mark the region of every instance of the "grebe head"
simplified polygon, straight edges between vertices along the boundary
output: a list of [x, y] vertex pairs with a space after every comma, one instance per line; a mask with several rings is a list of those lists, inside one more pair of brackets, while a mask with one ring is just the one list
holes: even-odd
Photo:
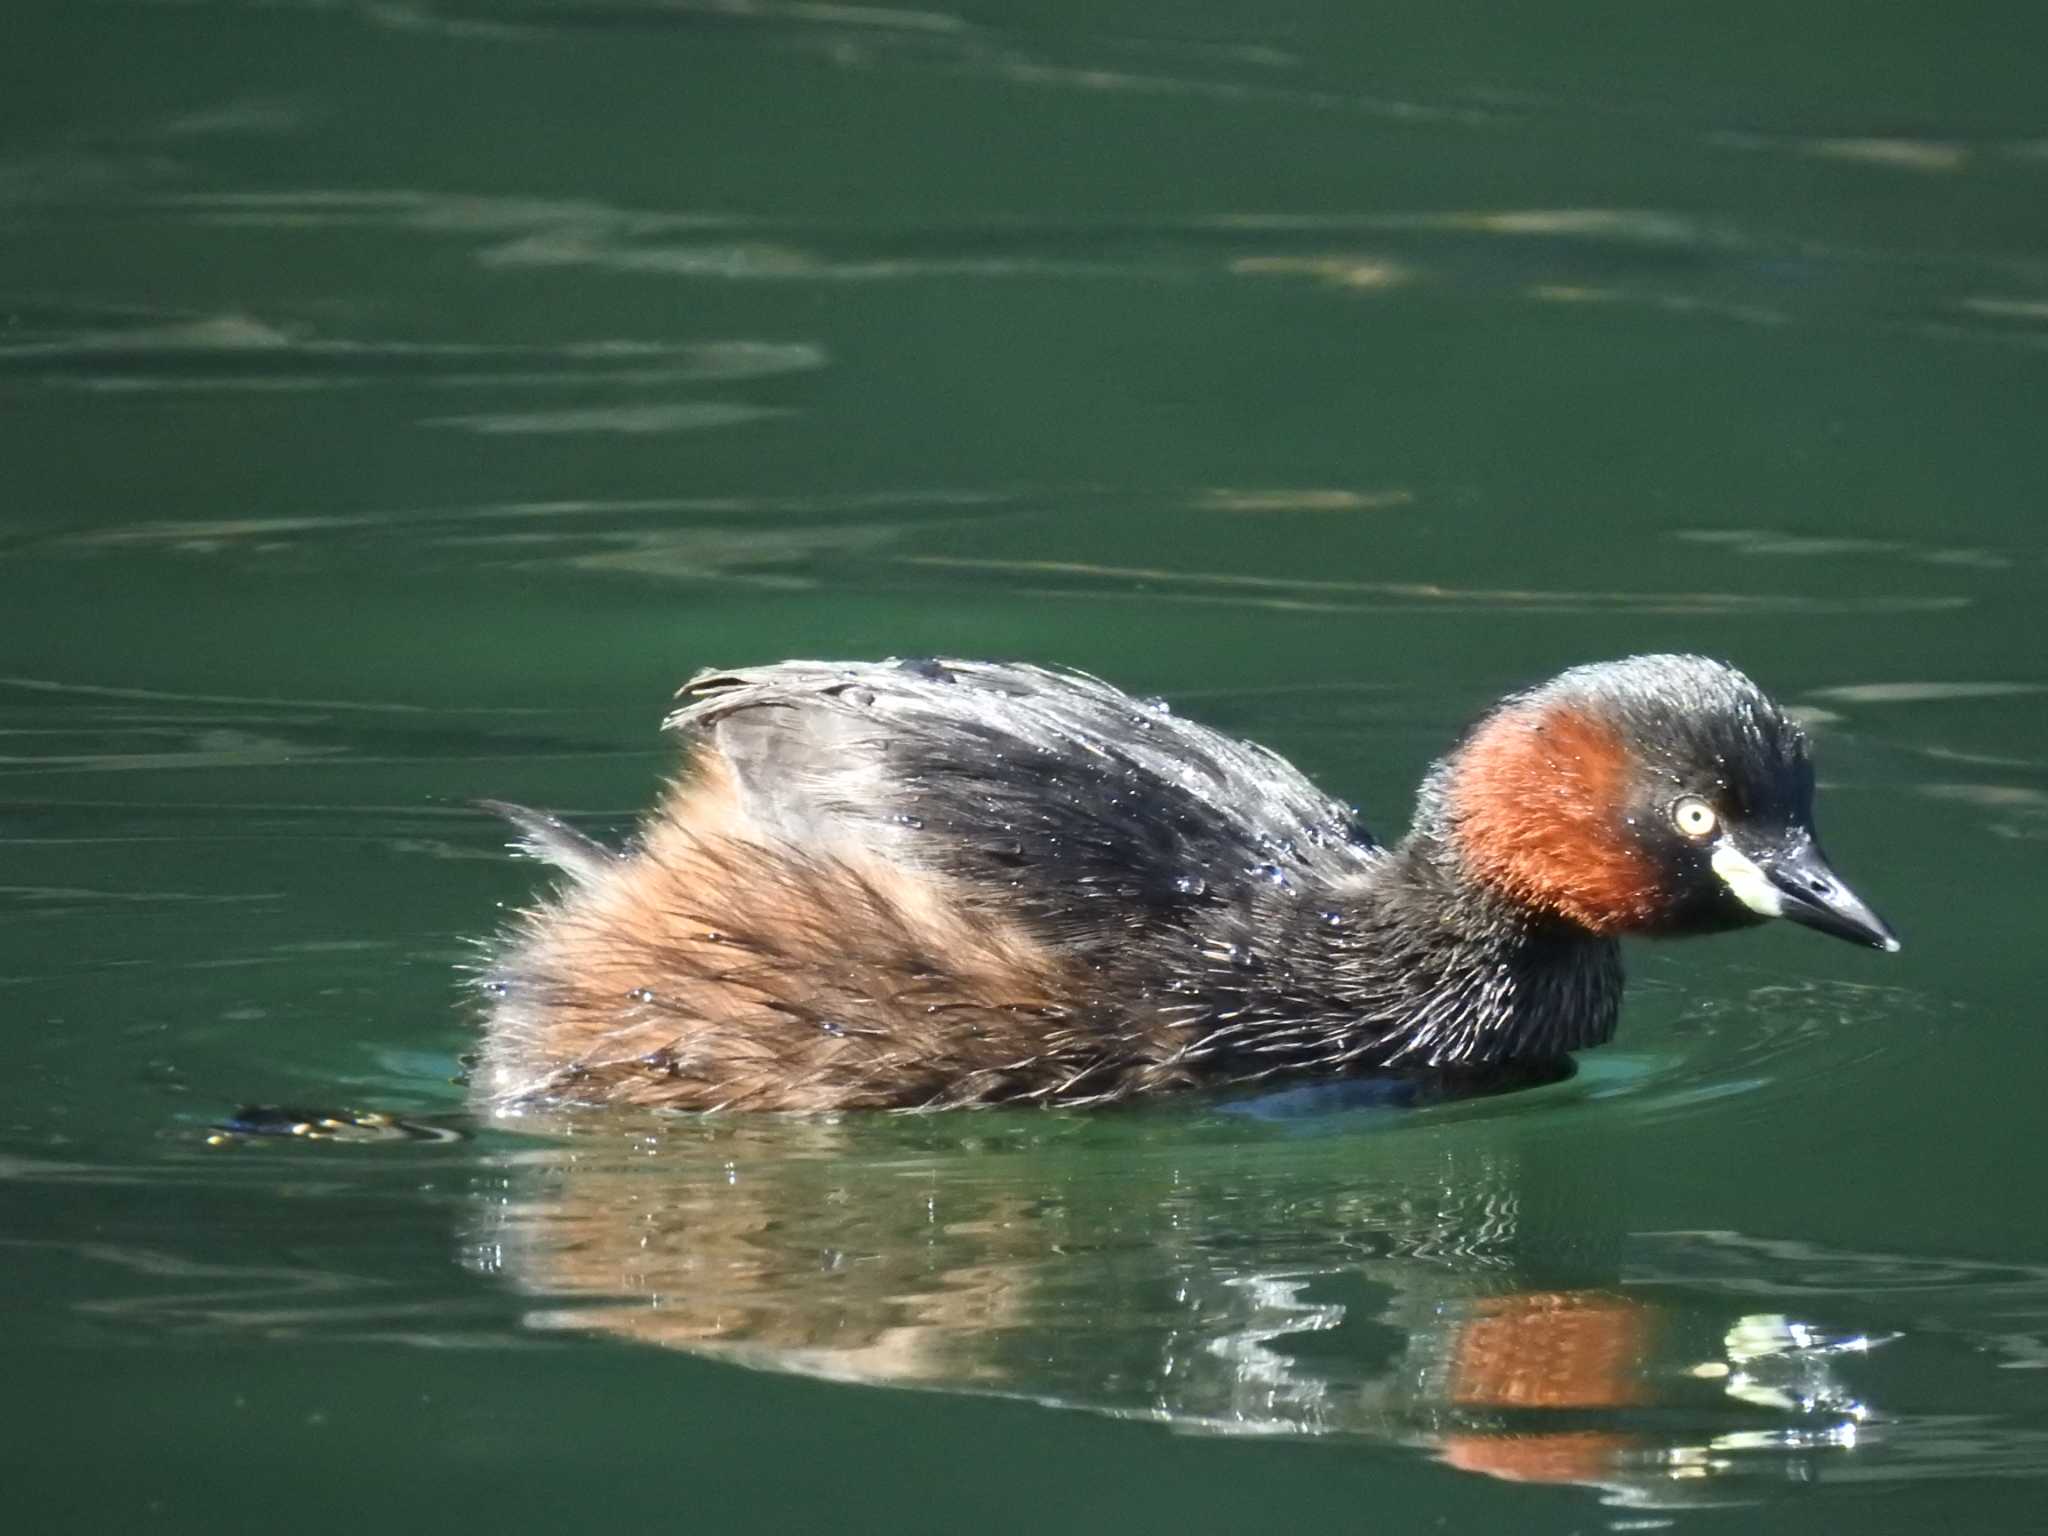
[[1892, 952], [1900, 946], [1888, 926], [1831, 872], [1812, 824], [1813, 776], [1805, 733], [1744, 675], [1723, 663], [1696, 656], [1652, 655], [1574, 668], [1538, 688], [1506, 699], [1479, 722], [1432, 776], [1422, 821], [1449, 850], [1464, 877], [1523, 908], [1599, 935], [1674, 935], [1721, 931], [1779, 917]]

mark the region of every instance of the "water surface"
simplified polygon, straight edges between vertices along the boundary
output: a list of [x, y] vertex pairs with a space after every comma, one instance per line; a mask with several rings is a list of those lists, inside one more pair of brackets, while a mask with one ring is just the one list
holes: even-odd
[[[2041, 403], [2048, 374], [2048, 24], [2030, 7], [1430, 7], [584, 3], [18, 3], [0, 51], [0, 560], [0, 994], [13, 1025], [0, 1096], [0, 1224], [11, 1303], [10, 1505], [24, 1529], [413, 1528], [1250, 1529], [2009, 1529], [2031, 1520], [2048, 1460], [2048, 1280], [2035, 947], [2048, 804]], [[1485, 701], [1572, 662], [1648, 649], [1701, 649], [1743, 664], [1813, 725], [1830, 850], [1907, 941], [1892, 959], [1789, 931], [1637, 951], [1622, 1036], [1568, 1084], [1418, 1112], [1297, 1094], [1116, 1113], [693, 1122], [577, 1114], [482, 1126], [464, 1114], [459, 967], [539, 881], [473, 799], [524, 800], [621, 833], [669, 766], [654, 726], [687, 673], [789, 655], [994, 654], [1082, 666], [1281, 749], [1395, 835], [1422, 767]]]

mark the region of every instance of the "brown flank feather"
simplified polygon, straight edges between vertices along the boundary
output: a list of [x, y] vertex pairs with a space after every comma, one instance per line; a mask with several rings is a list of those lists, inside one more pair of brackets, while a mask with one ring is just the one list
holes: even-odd
[[565, 890], [556, 906], [527, 914], [483, 1068], [495, 1094], [701, 1109], [908, 1108], [1057, 1096], [1066, 1101], [1169, 1084], [1171, 1069], [1150, 1068], [1090, 1017], [1079, 976], [1019, 926], [967, 901], [947, 880], [880, 857], [850, 838], [830, 848], [795, 848], [752, 823], [718, 749], [707, 745], [643, 833], [641, 850], [596, 881]]

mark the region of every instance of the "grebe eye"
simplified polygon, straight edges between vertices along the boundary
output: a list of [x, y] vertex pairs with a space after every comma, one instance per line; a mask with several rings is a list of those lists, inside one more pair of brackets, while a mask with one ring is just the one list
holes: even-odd
[[1705, 800], [1688, 795], [1675, 802], [1671, 811], [1673, 822], [1682, 835], [1695, 840], [1709, 836], [1718, 828], [1719, 818], [1714, 810]]

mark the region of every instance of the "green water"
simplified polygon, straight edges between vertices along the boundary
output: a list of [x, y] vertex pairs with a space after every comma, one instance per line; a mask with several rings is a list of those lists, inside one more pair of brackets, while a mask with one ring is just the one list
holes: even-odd
[[[2031, 6], [1582, 6], [1056, 3], [926, 9], [676, 0], [123, 4], [14, 0], [0, 24], [0, 1006], [0, 1160], [10, 1529], [1456, 1530], [1982, 1531], [2031, 1526], [2048, 1466], [2048, 1319], [2038, 949], [2048, 803], [2042, 409], [2048, 377], [2048, 13]], [[1672, 647], [1729, 656], [1815, 722], [1830, 851], [1907, 944], [1893, 959], [1790, 930], [1636, 952], [1622, 1036], [1567, 1085], [1412, 1114], [1308, 1102], [818, 1122], [469, 1121], [457, 1077], [472, 1035], [455, 970], [540, 877], [468, 801], [498, 795], [622, 830], [668, 764], [655, 728], [673, 684], [700, 666], [803, 656], [964, 653], [1072, 663], [1270, 743], [1398, 833], [1418, 771], [1489, 698], [1574, 661]], [[381, 1111], [447, 1139], [217, 1138], [244, 1104]]]

